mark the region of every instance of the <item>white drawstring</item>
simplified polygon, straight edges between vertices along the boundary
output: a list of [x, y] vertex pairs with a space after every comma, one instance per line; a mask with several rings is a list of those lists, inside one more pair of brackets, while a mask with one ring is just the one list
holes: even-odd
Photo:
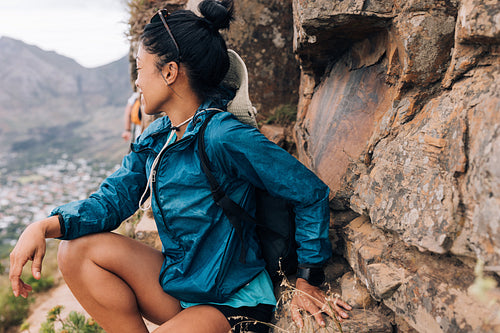
[[194, 115], [177, 126], [172, 126], [172, 130], [166, 142], [159, 153], [156, 157], [152, 165], [145, 190], [143, 193], [139, 202], [140, 206], [138, 207], [145, 212], [151, 208], [151, 202], [150, 200], [148, 206], [145, 206], [145, 202], [143, 201], [148, 192], [152, 193], [152, 183], [155, 182], [156, 171], [155, 169], [160, 157], [165, 149], [170, 145], [172, 140], [175, 142], [174, 136], [179, 129], [181, 127], [193, 119]]
[[[144, 211], [150, 210], [151, 206], [151, 200], [147, 207], [143, 201], [146, 196], [148, 192], [152, 193], [152, 183], [156, 181], [156, 166], [158, 162], [160, 157], [165, 149], [171, 144], [176, 131], [181, 127], [193, 119], [194, 115], [183, 122], [177, 126], [171, 126], [172, 130], [165, 144], [162, 148], [160, 152], [156, 157], [152, 165], [145, 190], [143, 193], [139, 202], [139, 208]], [[223, 110], [216, 108], [206, 108], [201, 111], [218, 111], [223, 112]]]

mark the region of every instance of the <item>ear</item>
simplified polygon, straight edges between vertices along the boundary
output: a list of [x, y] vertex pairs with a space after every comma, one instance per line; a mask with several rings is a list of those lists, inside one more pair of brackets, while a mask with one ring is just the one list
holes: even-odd
[[168, 85], [172, 85], [177, 80], [179, 73], [179, 66], [176, 62], [172, 61], [163, 66], [162, 71], [162, 73], [164, 77], [168, 84]]

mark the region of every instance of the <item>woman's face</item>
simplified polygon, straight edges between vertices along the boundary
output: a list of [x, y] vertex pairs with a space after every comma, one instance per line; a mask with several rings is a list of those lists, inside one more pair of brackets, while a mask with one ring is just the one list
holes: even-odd
[[168, 89], [156, 65], [157, 56], [146, 51], [142, 45], [140, 44], [136, 59], [137, 79], [135, 83], [141, 93], [142, 97], [141, 103], [143, 107], [143, 111], [147, 114], [151, 115], [163, 111], [163, 107], [168, 98]]

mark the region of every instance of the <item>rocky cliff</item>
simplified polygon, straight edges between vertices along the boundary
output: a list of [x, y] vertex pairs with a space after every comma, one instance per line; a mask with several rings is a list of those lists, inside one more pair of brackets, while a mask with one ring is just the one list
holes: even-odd
[[[486, 291], [488, 302], [479, 301], [468, 289], [476, 278], [473, 271], [476, 262], [484, 262], [493, 279], [498, 279], [500, 264], [500, 66], [499, 58], [500, 26], [500, 4], [496, 1], [465, 0], [461, 1], [321, 1], [294, 0], [295, 50], [301, 60], [301, 79], [298, 121], [295, 127], [295, 136], [300, 160], [317, 173], [331, 188], [332, 226], [340, 230], [345, 247], [341, 250], [355, 272], [376, 300], [381, 301], [419, 332], [483, 332], [500, 330], [499, 304], [492, 302], [499, 291], [492, 289]], [[363, 216], [346, 224], [354, 212]]]
[[[269, 112], [278, 105], [298, 102], [297, 120], [293, 132], [298, 158], [318, 175], [331, 189], [330, 205], [332, 210], [331, 229], [336, 255], [344, 257], [354, 274], [354, 288], [367, 290], [372, 301], [359, 302], [358, 307], [377, 305], [390, 325], [379, 328], [368, 324], [349, 331], [450, 332], [500, 332], [500, 291], [495, 287], [499, 280], [500, 270], [500, 4], [491, 0], [438, 0], [434, 1], [368, 0], [289, 0], [275, 1], [243, 0], [237, 2], [242, 19], [229, 37], [229, 46], [238, 50], [246, 60], [254, 86], [251, 95], [262, 111]], [[299, 80], [294, 79], [298, 67], [300, 74]], [[329, 274], [332, 283], [338, 275]], [[197, 1], [190, 1], [187, 5], [193, 7]], [[328, 271], [335, 270], [333, 262]]]

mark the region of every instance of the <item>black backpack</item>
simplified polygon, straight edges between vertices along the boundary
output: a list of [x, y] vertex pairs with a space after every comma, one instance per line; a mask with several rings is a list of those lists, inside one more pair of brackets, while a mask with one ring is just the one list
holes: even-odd
[[198, 152], [202, 168], [209, 182], [213, 198], [217, 205], [221, 207], [235, 230], [241, 242], [240, 262], [244, 262], [246, 252], [245, 241], [242, 235], [242, 221], [249, 223], [255, 223], [263, 257], [266, 262], [266, 268], [270, 275], [273, 283], [279, 282], [282, 274], [288, 275], [297, 272], [297, 260], [295, 236], [295, 216], [292, 205], [284, 199], [271, 196], [267, 191], [255, 188], [256, 202], [256, 214], [255, 218], [248, 214], [245, 210], [226, 195], [210, 170], [210, 162], [205, 150], [204, 134], [211, 117], [218, 112], [209, 113], [200, 130], [198, 136]]

